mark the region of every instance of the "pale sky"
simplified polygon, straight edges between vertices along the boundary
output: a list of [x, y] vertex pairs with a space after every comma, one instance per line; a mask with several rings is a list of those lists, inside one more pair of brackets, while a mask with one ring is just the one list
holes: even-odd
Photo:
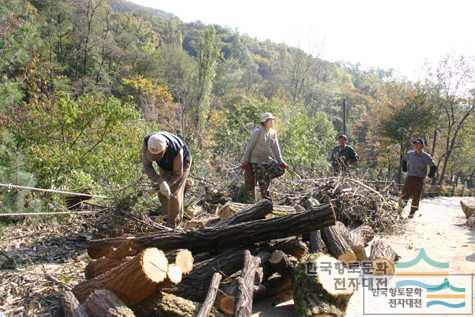
[[186, 22], [199, 20], [208, 24], [217, 24], [237, 29], [240, 33], [244, 33], [262, 40], [268, 39], [299, 47], [310, 53], [331, 61], [344, 61], [361, 64], [365, 67], [393, 68], [403, 75], [416, 80], [420, 75], [423, 64], [427, 61], [434, 61], [446, 54], [462, 54], [468, 56], [475, 56], [475, 0], [131, 0], [136, 3], [170, 12]]

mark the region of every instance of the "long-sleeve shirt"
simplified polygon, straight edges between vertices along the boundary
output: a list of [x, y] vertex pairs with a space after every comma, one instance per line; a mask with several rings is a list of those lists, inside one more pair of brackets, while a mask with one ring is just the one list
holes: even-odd
[[436, 167], [435, 163], [430, 154], [424, 151], [418, 154], [414, 150], [410, 150], [406, 155], [402, 163], [403, 171], [407, 173], [408, 176], [414, 176], [424, 178], [427, 176], [427, 170], [429, 166], [429, 177], [433, 177], [436, 171]]
[[276, 132], [273, 130], [268, 130], [263, 127], [258, 127], [253, 130], [250, 139], [246, 147], [245, 152], [243, 156], [242, 162], [245, 163], [249, 162], [252, 163], [261, 163], [276, 160], [281, 163], [285, 162], [282, 157], [281, 151]]
[[355, 150], [350, 146], [346, 146], [343, 148], [340, 146], [336, 146], [332, 151], [330, 157], [330, 161], [331, 161], [334, 168], [342, 168], [340, 167], [346, 168], [347, 166], [356, 162], [359, 160], [359, 157]]

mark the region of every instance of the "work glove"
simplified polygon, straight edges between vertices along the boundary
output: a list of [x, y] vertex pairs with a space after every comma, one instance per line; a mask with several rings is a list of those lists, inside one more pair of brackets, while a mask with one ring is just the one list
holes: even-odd
[[171, 197], [171, 191], [169, 186], [167, 182], [166, 181], [162, 181], [160, 185], [160, 193], [163, 195], [168, 199]]

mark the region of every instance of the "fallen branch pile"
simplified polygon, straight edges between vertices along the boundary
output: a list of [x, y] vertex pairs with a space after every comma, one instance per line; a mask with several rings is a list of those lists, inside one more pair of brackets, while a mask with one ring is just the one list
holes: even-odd
[[259, 300], [272, 298], [285, 299], [294, 298], [297, 316], [344, 316], [349, 299], [353, 293], [353, 289], [336, 290], [333, 278], [321, 273], [314, 275], [309, 272], [309, 264], [319, 267], [321, 263], [326, 262], [343, 267], [354, 261], [371, 261], [375, 272], [383, 264], [393, 272], [394, 264], [400, 257], [382, 240], [374, 241], [368, 257], [365, 250], [377, 231], [381, 231], [388, 224], [380, 213], [392, 206], [384, 196], [363, 184], [358, 184], [350, 189], [347, 184], [333, 180], [314, 187], [310, 194], [289, 198], [280, 205], [273, 205], [269, 200], [263, 200], [253, 205], [231, 203], [218, 195], [212, 196], [214, 213], [190, 221], [195, 221], [206, 218], [201, 225], [189, 230], [159, 230], [141, 235], [125, 236], [93, 240], [88, 246], [88, 254], [92, 259], [85, 271], [85, 279], [64, 295], [65, 316], [251, 316], [253, 303]]

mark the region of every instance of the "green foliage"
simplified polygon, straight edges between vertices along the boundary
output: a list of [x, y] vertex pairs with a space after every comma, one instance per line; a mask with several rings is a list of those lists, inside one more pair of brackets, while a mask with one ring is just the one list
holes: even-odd
[[114, 97], [86, 96], [74, 100], [68, 95], [60, 94], [54, 102], [32, 104], [30, 114], [31, 124], [23, 127], [20, 133], [23, 143], [29, 145], [29, 152], [32, 169], [36, 172], [42, 185], [47, 186], [52, 185], [59, 186], [63, 185], [73, 172], [85, 173], [92, 176], [98, 182], [120, 184], [125, 184], [134, 177], [133, 171], [137, 170], [135, 163], [138, 161], [141, 138], [145, 133], [145, 125], [137, 120], [140, 116], [132, 104], [124, 104]]
[[281, 139], [281, 141], [284, 151], [284, 156], [291, 165], [296, 168], [309, 168], [321, 170], [326, 168], [328, 165], [326, 161], [330, 150], [334, 145], [334, 141], [336, 133], [331, 122], [325, 113], [319, 112], [311, 117], [303, 112], [299, 112], [292, 117]]
[[[28, 171], [28, 162], [21, 153], [17, 149], [12, 135], [7, 131], [3, 129], [0, 132], [0, 183], [15, 184], [25, 186], [35, 186], [35, 178], [33, 174]], [[26, 200], [28, 193], [27, 191], [6, 190], [5, 188], [0, 188], [0, 211], [3, 212], [26, 211], [30, 209]], [[30, 206], [34, 208], [36, 206], [31, 206], [31, 201]]]

